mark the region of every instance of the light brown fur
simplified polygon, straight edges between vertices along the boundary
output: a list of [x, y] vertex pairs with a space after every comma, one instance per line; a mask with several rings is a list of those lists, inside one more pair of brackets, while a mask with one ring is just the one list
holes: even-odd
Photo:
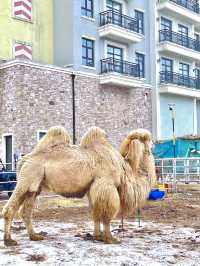
[[13, 218], [17, 210], [21, 207], [21, 214], [27, 228], [30, 239], [35, 240], [43, 238], [34, 232], [31, 221], [31, 216], [36, 196], [42, 189], [46, 189], [67, 197], [83, 197], [88, 190], [96, 178], [105, 177], [114, 181], [115, 186], [119, 186], [120, 181], [121, 165], [119, 161], [124, 159], [111, 146], [105, 137], [104, 131], [96, 127], [91, 128], [84, 136], [81, 143], [84, 147], [70, 145], [70, 140], [64, 129], [60, 127], [52, 127], [29, 155], [23, 157], [17, 168], [17, 185], [11, 197], [2, 212], [4, 217], [5, 225], [5, 229], [4, 240], [6, 245], [13, 245], [17, 243], [11, 239], [10, 229]]
[[[138, 209], [144, 206], [148, 197], [151, 188], [155, 185], [156, 179], [155, 169], [153, 157], [151, 153], [151, 134], [146, 130], [139, 129], [131, 132], [123, 142], [120, 148], [120, 151], [124, 159], [119, 161], [121, 165], [120, 183], [117, 187], [113, 179], [103, 178], [95, 179], [95, 182], [92, 184], [88, 194], [91, 207], [95, 227], [94, 234], [95, 239], [102, 239], [107, 243], [117, 243], [118, 241], [111, 236], [110, 229], [110, 222], [121, 209], [122, 216], [132, 214]], [[100, 230], [100, 224], [103, 223], [104, 229], [103, 234]]]
[[[3, 210], [5, 226], [4, 231], [4, 241], [6, 245], [15, 245], [16, 241], [12, 240], [10, 232], [11, 228], [11, 223], [16, 211], [21, 207], [21, 213], [29, 235], [30, 240], [40, 240], [43, 238], [40, 234], [36, 234], [33, 229], [31, 219], [32, 212], [37, 194], [44, 188], [67, 197], [82, 197], [87, 191], [90, 202], [94, 223], [94, 238], [101, 240], [107, 243], [116, 243], [110, 232], [110, 222], [121, 208], [128, 214], [141, 205], [141, 199], [145, 200], [150, 187], [148, 181], [143, 186], [133, 174], [133, 168], [139, 171], [143, 171], [144, 175], [141, 180], [146, 180], [146, 176], [150, 171], [153, 175], [152, 165], [153, 161], [149, 160], [150, 153], [144, 153], [148, 148], [148, 140], [143, 138], [143, 142], [131, 143], [134, 144], [129, 150], [124, 144], [126, 152], [122, 151], [123, 155], [126, 159], [121, 156], [119, 152], [114, 149], [107, 140], [104, 131], [96, 127], [91, 128], [82, 138], [80, 146], [76, 146], [70, 145], [70, 138], [63, 128], [59, 127], [53, 127], [47, 133], [31, 153], [25, 156], [19, 164], [17, 172], [18, 180], [15, 190]], [[132, 156], [136, 159], [133, 146], [142, 145], [143, 152], [140, 153], [140, 166], [135, 167], [131, 157]], [[104, 227], [103, 236], [100, 230], [100, 223], [103, 223]], [[143, 164], [141, 166], [141, 160], [143, 160]]]

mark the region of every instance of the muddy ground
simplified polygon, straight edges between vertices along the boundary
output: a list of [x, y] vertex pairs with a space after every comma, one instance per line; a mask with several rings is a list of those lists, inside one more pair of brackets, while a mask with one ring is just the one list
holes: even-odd
[[38, 201], [37, 206], [34, 211], [34, 225], [37, 231], [44, 231], [48, 233], [45, 240], [38, 242], [30, 242], [27, 237], [23, 224], [18, 220], [14, 223], [13, 230], [13, 236], [20, 244], [16, 247], [4, 247], [2, 239], [3, 235], [3, 221], [0, 216], [0, 265], [88, 265], [113, 265], [126, 266], [130, 265], [147, 266], [162, 266], [167, 265], [190, 266], [200, 266], [200, 191], [183, 191], [185, 193], [169, 194], [163, 201], [149, 202], [141, 213], [141, 226], [139, 226], [137, 217], [133, 216], [125, 220], [124, 228], [126, 232], [122, 232], [115, 230], [121, 227], [120, 216], [114, 220], [112, 229], [114, 234], [121, 240], [121, 244], [117, 245], [106, 245], [100, 242], [95, 242], [91, 239], [92, 229], [92, 224], [86, 199], [72, 201], [59, 198], [43, 198]]

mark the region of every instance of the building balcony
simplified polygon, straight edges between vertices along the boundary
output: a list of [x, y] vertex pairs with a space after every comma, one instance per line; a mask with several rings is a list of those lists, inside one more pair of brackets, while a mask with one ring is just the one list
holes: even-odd
[[200, 96], [200, 80], [194, 77], [181, 75], [181, 74], [173, 72], [160, 72], [160, 81], [159, 92], [162, 93], [168, 93], [185, 96], [199, 98]]
[[139, 65], [134, 63], [129, 62], [112, 58], [101, 59], [101, 69], [100, 80], [100, 84], [107, 84], [120, 86], [127, 87], [148, 87], [148, 85], [144, 83], [144, 78], [140, 76]]
[[158, 10], [163, 11], [167, 14], [166, 15], [170, 14], [173, 15], [178, 18], [180, 16], [184, 17], [188, 22], [196, 24], [196, 23], [200, 23], [200, 9], [199, 4], [197, 0], [160, 0], [158, 4]]
[[187, 36], [185, 36], [179, 33], [167, 30], [162, 30], [160, 31], [159, 32], [159, 51], [167, 53], [172, 53], [175, 55], [180, 55], [187, 58], [194, 60], [200, 60], [200, 42]]
[[136, 43], [140, 42], [144, 38], [143, 34], [140, 33], [139, 22], [137, 19], [124, 15], [119, 12], [112, 10], [106, 10], [108, 11], [101, 12], [100, 15], [100, 19], [99, 36], [101, 37], [105, 37], [111, 39], [115, 41], [119, 41], [127, 43], [135, 42]]

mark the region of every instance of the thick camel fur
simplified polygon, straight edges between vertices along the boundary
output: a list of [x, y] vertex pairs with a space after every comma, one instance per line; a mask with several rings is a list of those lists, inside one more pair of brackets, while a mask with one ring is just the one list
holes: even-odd
[[[34, 232], [32, 225], [31, 217], [36, 197], [43, 188], [52, 191], [65, 197], [83, 197], [87, 192], [90, 202], [94, 224], [94, 238], [109, 243], [115, 243], [118, 241], [113, 238], [110, 232], [110, 223], [121, 208], [125, 214], [132, 212], [135, 208], [141, 207], [147, 196], [154, 179], [154, 169], [152, 157], [150, 150], [150, 133], [134, 131], [132, 133], [138, 134], [137, 138], [129, 138], [130, 133], [125, 140], [126, 144], [122, 144], [121, 154], [111, 146], [106, 137], [105, 132], [101, 129], [93, 126], [83, 137], [79, 146], [71, 145], [69, 136], [62, 127], [52, 127], [43, 138], [36, 146], [31, 153], [23, 157], [17, 168], [17, 185], [10, 199], [3, 209], [4, 223], [4, 243], [7, 245], [17, 245], [16, 241], [11, 239], [11, 224], [16, 212], [21, 207], [21, 214], [31, 240], [42, 240], [43, 236]], [[105, 226], [102, 234], [100, 230], [100, 222]], [[141, 148], [140, 159], [137, 158], [136, 154]], [[136, 168], [133, 161], [137, 159], [139, 162]], [[132, 169], [137, 169], [137, 177]], [[144, 136], [148, 135], [149, 139]]]
[[103, 238], [105, 242], [109, 243], [118, 242], [111, 235], [109, 226], [111, 221], [120, 210], [123, 216], [133, 214], [138, 209], [142, 208], [146, 202], [151, 188], [155, 185], [156, 179], [154, 160], [151, 151], [151, 135], [148, 130], [139, 129], [131, 132], [128, 135], [122, 143], [120, 148], [120, 152], [124, 160], [120, 160], [122, 171], [120, 177], [120, 182], [119, 187], [115, 185], [113, 180], [106, 178], [95, 179], [89, 191], [89, 199], [92, 210], [93, 218], [95, 225], [95, 229], [94, 233], [96, 239], [102, 239], [102, 233], [100, 230], [100, 224], [103, 223], [104, 229]]

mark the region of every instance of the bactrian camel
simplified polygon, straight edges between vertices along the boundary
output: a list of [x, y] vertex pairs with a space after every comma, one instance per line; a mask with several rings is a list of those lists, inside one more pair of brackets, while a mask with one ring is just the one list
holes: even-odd
[[[27, 155], [19, 162], [17, 170], [17, 177], [18, 181], [14, 192], [2, 211], [4, 219], [4, 241], [5, 245], [17, 245], [17, 242], [11, 238], [11, 224], [15, 214], [21, 206], [20, 212], [24, 222], [30, 239], [33, 240], [43, 240], [43, 235], [34, 232], [31, 218], [36, 196], [40, 193], [42, 189], [52, 191], [65, 197], [83, 197], [87, 192], [89, 197], [94, 223], [94, 239], [101, 240], [107, 243], [115, 243], [118, 241], [113, 238], [110, 232], [110, 223], [121, 208], [124, 214], [132, 213], [134, 209], [142, 205], [146, 198], [155, 179], [154, 163], [153, 162], [150, 149], [150, 136], [149, 132], [142, 130], [131, 132], [122, 144], [121, 151], [122, 155], [116, 150], [111, 145], [107, 140], [105, 132], [101, 129], [93, 126], [82, 138], [80, 146], [75, 146], [70, 144], [70, 138], [64, 128], [60, 127], [51, 127], [47, 133], [38, 143], [31, 153]], [[103, 233], [100, 232], [100, 223], [103, 223], [104, 229]]]
[[[103, 234], [103, 238], [106, 243], [119, 242], [111, 236], [109, 225], [111, 221], [120, 210], [123, 216], [127, 216], [134, 213], [137, 209], [141, 209], [145, 204], [148, 197], [149, 193], [156, 183], [155, 165], [153, 156], [151, 151], [152, 145], [151, 135], [149, 131], [142, 129], [138, 129], [130, 132], [126, 138], [125, 138], [120, 147], [120, 152], [124, 160], [123, 161], [119, 160], [121, 165], [120, 184], [113, 183], [113, 181], [106, 178], [96, 178], [92, 184], [88, 194], [89, 194], [89, 200], [92, 207], [92, 211], [94, 223], [94, 238], [101, 240]], [[102, 222], [104, 226], [104, 234], [101, 233], [100, 228]], [[80, 142], [82, 147], [87, 147], [84, 143]]]

